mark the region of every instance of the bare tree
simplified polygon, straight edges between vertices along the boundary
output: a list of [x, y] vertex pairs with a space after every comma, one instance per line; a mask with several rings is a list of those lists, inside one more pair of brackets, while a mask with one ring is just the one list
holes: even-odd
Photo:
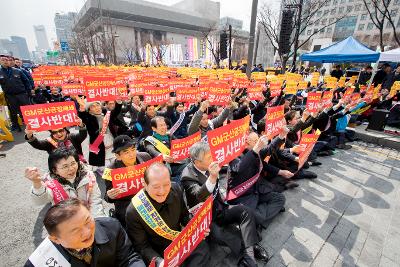
[[390, 10], [389, 7], [391, 3], [391, 0], [380, 0], [382, 1], [373, 0], [371, 4], [375, 7], [376, 5], [376, 8], [381, 14], [385, 16], [391, 26], [393, 31], [393, 35], [394, 39], [399, 46], [400, 46], [400, 38], [399, 33], [395, 24], [394, 19]]
[[[317, 13], [331, 0], [313, 0], [297, 3], [297, 0], [294, 0], [293, 3], [288, 2], [288, 7], [291, 8], [296, 7], [298, 13], [300, 9], [301, 14], [297, 13], [294, 20], [294, 27], [288, 29], [291, 37], [288, 45], [291, 49], [289, 53], [285, 54], [279, 44], [280, 30], [280, 14], [271, 9], [270, 5], [265, 4], [260, 10], [258, 16], [258, 21], [272, 45], [278, 53], [282, 66], [283, 73], [285, 71], [287, 60], [293, 55], [293, 67], [296, 63], [297, 57], [297, 51], [311, 40], [312, 37], [346, 17], [348, 14], [343, 14], [333, 20], [322, 25], [321, 21], [324, 19], [324, 16], [318, 16]], [[304, 33], [308, 26], [313, 24], [318, 24], [322, 26], [316, 30], [304, 39], [299, 40], [300, 36]]]
[[215, 42], [214, 38], [212, 37], [220, 36], [216, 33], [218, 33], [218, 28], [217, 30], [216, 25], [209, 25], [206, 30], [201, 31], [201, 37], [205, 42], [206, 48], [210, 51], [217, 66], [219, 69], [220, 63], [220, 51], [219, 42]]
[[365, 7], [373, 24], [376, 26], [379, 31], [379, 42], [380, 48], [383, 53], [384, 50], [383, 33], [386, 20], [388, 16], [389, 11], [388, 8], [389, 5], [391, 0], [362, 0]]

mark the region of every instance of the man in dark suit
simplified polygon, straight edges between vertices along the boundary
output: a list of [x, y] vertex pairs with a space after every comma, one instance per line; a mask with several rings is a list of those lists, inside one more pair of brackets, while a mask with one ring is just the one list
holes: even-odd
[[[268, 260], [268, 255], [265, 250], [258, 243], [259, 239], [257, 235], [257, 225], [252, 211], [249, 207], [242, 205], [230, 205], [225, 203], [219, 192], [219, 174], [220, 168], [217, 162], [212, 162], [212, 157], [208, 143], [202, 142], [196, 142], [190, 149], [190, 154], [191, 162], [185, 168], [182, 173], [181, 182], [184, 189], [188, 205], [191, 209], [203, 202], [212, 194], [214, 197], [213, 213], [216, 224], [223, 227], [232, 224], [238, 224], [241, 232], [241, 239], [236, 244], [228, 241], [224, 242], [224, 236], [215, 236], [216, 239], [223, 239], [221, 241], [230, 247], [233, 251], [237, 250], [234, 246], [243, 243], [244, 247], [244, 254], [239, 266], [256, 266], [255, 259], [256, 258], [266, 261]], [[213, 237], [213, 226], [211, 234]]]
[[48, 210], [44, 218], [44, 225], [49, 235], [41, 245], [39, 249], [33, 253], [25, 265], [25, 267], [32, 267], [53, 266], [57, 260], [60, 267], [63, 263], [75, 267], [107, 267], [111, 266], [128, 267], [145, 267], [144, 263], [139, 254], [133, 250], [132, 244], [125, 231], [116, 219], [105, 217], [93, 219], [85, 203], [79, 199], [71, 198], [60, 202]]

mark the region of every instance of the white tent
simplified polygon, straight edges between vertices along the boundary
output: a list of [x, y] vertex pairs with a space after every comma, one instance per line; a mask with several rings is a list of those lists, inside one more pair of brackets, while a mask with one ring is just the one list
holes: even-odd
[[379, 61], [397, 62], [400, 62], [400, 48], [398, 48], [384, 52], [381, 52], [380, 54]]

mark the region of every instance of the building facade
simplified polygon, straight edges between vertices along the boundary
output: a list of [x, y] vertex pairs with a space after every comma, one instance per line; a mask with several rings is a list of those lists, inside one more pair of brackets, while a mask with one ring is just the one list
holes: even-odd
[[[367, 46], [374, 50], [379, 47], [380, 39], [380, 32], [371, 20], [367, 9], [362, 0], [330, 0], [316, 13], [300, 36], [300, 40], [306, 40], [314, 32], [324, 28], [312, 37], [302, 49], [310, 51], [314, 51], [327, 46], [335, 42], [340, 41], [350, 36], [352, 36]], [[398, 46], [394, 39], [393, 30], [389, 22], [386, 20], [383, 33], [383, 42], [386, 47], [391, 49]], [[400, 0], [392, 0], [389, 7], [390, 15], [398, 28], [400, 25]], [[342, 17], [346, 15], [343, 19], [337, 21], [337, 19]], [[370, 11], [373, 8], [371, 3]]]
[[73, 38], [73, 33], [72, 28], [74, 24], [74, 20], [75, 20], [77, 14], [74, 12], [69, 12], [65, 14], [59, 13], [55, 13], [54, 21], [56, 29], [57, 40], [60, 42], [67, 42], [72, 40]]
[[18, 51], [18, 55], [15, 55], [18, 57], [22, 59], [31, 59], [27, 44], [26, 39], [22, 37], [18, 36], [11, 36], [11, 41], [15, 43], [17, 47]]
[[45, 27], [42, 25], [35, 25], [33, 26], [37, 42], [37, 50], [40, 51], [45, 51], [50, 50], [50, 48], [49, 44]]
[[173, 64], [183, 63], [194, 64], [206, 60], [210, 55], [206, 51], [206, 43], [203, 36], [218, 25], [220, 10], [220, 3], [207, 0], [184, 0], [173, 5], [169, 6], [138, 0], [117, 0], [113, 1], [97, 0], [87, 0], [77, 16], [73, 29], [77, 34], [84, 34], [90, 38], [91, 52], [96, 59], [100, 60], [107, 57], [116, 58], [114, 63], [139, 62], [145, 62], [149, 64], [156, 64], [162, 56], [162, 63]]

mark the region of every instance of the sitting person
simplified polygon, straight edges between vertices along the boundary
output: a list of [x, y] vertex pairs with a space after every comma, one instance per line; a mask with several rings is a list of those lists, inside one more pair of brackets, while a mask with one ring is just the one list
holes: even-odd
[[88, 201], [92, 215], [95, 217], [105, 216], [104, 209], [102, 202], [100, 191], [93, 172], [87, 169], [85, 165], [79, 161], [78, 155], [74, 149], [59, 148], [49, 154], [48, 163], [49, 172], [42, 176], [37, 167], [28, 167], [25, 171], [25, 177], [32, 182], [31, 197], [33, 202], [38, 205], [43, 205], [49, 203], [56, 204], [61, 201], [70, 198], [78, 198], [85, 201]]
[[83, 154], [82, 147], [81, 143], [86, 139], [87, 135], [87, 130], [81, 119], [78, 118], [79, 124], [79, 133], [72, 133], [66, 128], [50, 130], [50, 136], [44, 140], [40, 140], [34, 135], [35, 131], [26, 129], [25, 132], [26, 133], [25, 138], [31, 146], [39, 150], [44, 150], [50, 153], [56, 149], [60, 147], [64, 147], [69, 148], [73, 147], [77, 152], [82, 162], [86, 162], [84, 159]]
[[[127, 167], [136, 165], [152, 159], [148, 153], [142, 152], [138, 152], [136, 149], [136, 144], [133, 139], [126, 135], [120, 135], [114, 139], [113, 146], [113, 152], [116, 156], [116, 158], [111, 165], [107, 166], [110, 169], [114, 169]], [[115, 216], [120, 222], [122, 226], [125, 226], [125, 216], [126, 210], [133, 196], [127, 196], [120, 198], [116, 197], [122, 192], [117, 188], [113, 188], [112, 181], [106, 179], [105, 182], [107, 192], [106, 190], [105, 200], [110, 203], [114, 203], [115, 207]]]
[[[163, 266], [163, 256], [164, 251], [172, 242], [182, 229], [190, 220], [189, 213], [185, 203], [183, 193], [179, 185], [171, 182], [169, 171], [167, 167], [161, 163], [153, 163], [150, 167], [146, 169], [144, 176], [145, 187], [136, 194], [127, 208], [126, 217], [126, 228], [129, 237], [132, 241], [136, 250], [138, 250], [147, 265], [155, 257], [156, 267]], [[206, 241], [202, 241], [181, 266], [190, 266], [203, 267], [208, 266], [210, 259], [210, 253], [208, 245]], [[157, 216], [156, 220], [162, 224], [162, 229], [168, 229], [168, 232], [164, 231], [158, 233], [142, 218], [147, 216], [151, 217]], [[143, 204], [152, 209], [150, 216], [148, 209], [139, 209]]]
[[[85, 202], [79, 199], [71, 198], [60, 202], [52, 207], [46, 212], [43, 223], [49, 235], [38, 248], [46, 248], [48, 249], [40, 251], [35, 251], [24, 266], [27, 267], [40, 267], [57, 262], [60, 265], [50, 265], [53, 266], [66, 266], [61, 263], [69, 264], [74, 267], [82, 267], [86, 266], [99, 267], [119, 266], [120, 267], [145, 267], [144, 263], [138, 253], [134, 251], [131, 243], [126, 233], [116, 219], [106, 217], [93, 219]], [[46, 256], [40, 253], [45, 250]]]

